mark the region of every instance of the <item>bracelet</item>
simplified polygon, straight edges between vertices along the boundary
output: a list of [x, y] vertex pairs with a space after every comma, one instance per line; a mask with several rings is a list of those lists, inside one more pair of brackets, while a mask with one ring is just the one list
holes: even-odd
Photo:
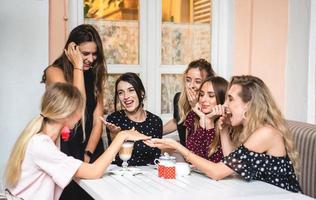
[[73, 68], [81, 71], [83, 71], [83, 69], [75, 67]]

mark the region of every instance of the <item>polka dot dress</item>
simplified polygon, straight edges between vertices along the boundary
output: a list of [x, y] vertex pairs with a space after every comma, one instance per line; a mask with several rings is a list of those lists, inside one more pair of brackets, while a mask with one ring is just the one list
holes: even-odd
[[219, 144], [218, 149], [213, 155], [209, 156], [208, 157], [210, 144], [213, 142], [215, 135], [215, 128], [207, 130], [200, 127], [198, 127], [195, 131], [194, 123], [196, 115], [196, 113], [192, 111], [187, 115], [187, 117], [184, 124], [185, 124], [186, 128], [187, 128], [188, 134], [186, 142], [186, 147], [193, 153], [213, 162], [220, 162], [223, 157], [223, 155], [222, 150], [220, 145]]
[[[150, 136], [153, 138], [162, 138], [162, 120], [157, 116], [153, 114], [148, 111], [146, 111], [147, 116], [145, 122], [137, 122], [133, 121], [128, 118], [123, 110], [114, 112], [107, 117], [107, 121], [121, 127], [122, 130], [128, 130], [134, 127], [136, 130], [145, 135]], [[129, 166], [140, 166], [149, 164], [153, 164], [154, 158], [159, 158], [161, 151], [157, 148], [153, 148], [148, 146], [141, 141], [135, 142], [133, 151], [131, 159], [128, 162]], [[120, 165], [122, 164], [122, 161], [117, 154], [114, 163]], [[107, 132], [109, 135], [109, 131], [107, 128]], [[111, 141], [108, 142], [111, 143]]]
[[293, 166], [288, 156], [281, 157], [277, 157], [261, 153], [254, 152], [249, 150], [245, 146], [241, 145], [241, 146], [227, 156], [223, 158], [223, 163], [232, 169], [240, 175], [247, 181], [254, 180], [260, 180], [274, 185], [293, 192], [299, 192], [301, 191], [296, 175], [295, 175]]

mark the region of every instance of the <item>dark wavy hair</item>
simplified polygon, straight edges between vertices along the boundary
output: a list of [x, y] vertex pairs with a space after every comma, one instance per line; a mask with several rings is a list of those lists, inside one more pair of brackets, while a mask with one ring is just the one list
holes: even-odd
[[145, 89], [141, 80], [137, 74], [130, 72], [122, 74], [116, 81], [115, 86], [115, 94], [114, 99], [115, 111], [117, 111], [117, 104], [119, 100], [118, 95], [117, 87], [119, 83], [119, 82], [123, 81], [127, 82], [132, 85], [135, 90], [139, 101], [139, 106], [138, 104], [137, 110], [142, 107], [144, 106], [143, 102], [145, 98]]
[[[106, 63], [103, 50], [102, 42], [100, 37], [96, 29], [92, 25], [86, 24], [82, 24], [73, 29], [70, 33], [67, 41], [65, 45], [64, 49], [67, 49], [69, 44], [73, 42], [79, 45], [85, 42], [94, 42], [97, 47], [97, 57], [92, 66], [93, 66], [92, 70], [94, 75], [95, 75], [94, 86], [96, 97], [103, 94], [103, 84], [106, 78], [107, 74], [107, 70]], [[57, 67], [63, 70], [65, 79], [68, 82], [73, 83], [73, 66], [67, 57], [64, 51], [63, 51], [62, 55], [53, 62], [51, 66]], [[45, 83], [46, 82], [46, 68], [43, 74], [41, 83]]]

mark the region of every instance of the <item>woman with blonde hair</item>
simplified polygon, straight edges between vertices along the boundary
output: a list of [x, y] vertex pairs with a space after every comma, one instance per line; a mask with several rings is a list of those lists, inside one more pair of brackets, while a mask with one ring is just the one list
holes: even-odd
[[179, 135], [180, 143], [185, 146], [186, 133], [186, 129], [184, 125], [184, 122], [188, 114], [197, 102], [197, 97], [198, 91], [203, 81], [208, 77], [214, 76], [215, 74], [210, 63], [204, 59], [200, 59], [190, 62], [183, 75], [183, 88], [182, 92], [179, 92], [175, 94], [173, 101], [174, 110], [173, 114], [173, 118], [168, 121], [163, 127], [163, 134], [165, 135], [173, 132], [177, 130]]
[[58, 146], [61, 131], [66, 127], [73, 128], [81, 117], [85, 102], [81, 94], [78, 89], [70, 84], [64, 83], [57, 83], [48, 87], [42, 99], [41, 108], [41, 114], [32, 120], [23, 131], [18, 138], [14, 146], [8, 161], [5, 173], [5, 186], [15, 196], [25, 199], [44, 199], [48, 200], [59, 199], [62, 191], [73, 177], [88, 179], [93, 179], [100, 178], [111, 162], [125, 140], [135, 140], [148, 139], [149, 137], [143, 135], [133, 130], [128, 130], [120, 132], [112, 143], [104, 153], [94, 162], [90, 164], [74, 158], [65, 154], [59, 150]]
[[[62, 54], [49, 66], [44, 71], [42, 81], [47, 86], [53, 83], [60, 82], [65, 82], [70, 83], [78, 88], [85, 100], [85, 110], [82, 119], [78, 125], [73, 131], [75, 133], [66, 141], [61, 139], [60, 150], [68, 155], [86, 162], [92, 162], [98, 158], [103, 153], [104, 149], [102, 138], [103, 128], [102, 123], [98, 118], [103, 117], [104, 109], [103, 99], [104, 87], [107, 72], [106, 67], [106, 63], [101, 38], [97, 31], [92, 25], [86, 24], [81, 24], [73, 29], [70, 33], [65, 45]], [[72, 181], [63, 192], [60, 199], [81, 199], [85, 200], [89, 198], [83, 189], [73, 181]]]
[[170, 139], [155, 139], [146, 144], [161, 148], [167, 147], [177, 149], [185, 158], [212, 179], [218, 180], [228, 176], [235, 172], [247, 181], [254, 180], [258, 180], [263, 181], [293, 192], [300, 192], [301, 190], [295, 173], [298, 171], [298, 156], [294, 148], [293, 141], [287, 125], [268, 88], [262, 80], [253, 76], [248, 75], [244, 76], [234, 76], [230, 83], [226, 99], [227, 112], [220, 118], [219, 123], [222, 127], [221, 136], [221, 141], [223, 152], [225, 156], [221, 162], [215, 163], [204, 159], [192, 153], [187, 149], [175, 141]]

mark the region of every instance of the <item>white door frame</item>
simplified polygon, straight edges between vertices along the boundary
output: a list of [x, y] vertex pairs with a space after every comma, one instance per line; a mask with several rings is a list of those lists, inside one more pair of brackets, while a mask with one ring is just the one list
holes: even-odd
[[[160, 61], [161, 53], [161, 19], [162, 11], [161, 0], [140, 0], [140, 9], [139, 14], [140, 18], [139, 23], [140, 27], [139, 31], [140, 37], [140, 50], [139, 65], [108, 65], [108, 73], [123, 73], [129, 71], [140, 73], [147, 93], [147, 109], [156, 114], [162, 117], [164, 121], [171, 118], [173, 113], [161, 116], [161, 83], [161, 74], [167, 73], [182, 73], [186, 67], [186, 65], [173, 66], [173, 69], [161, 65]], [[233, 0], [212, 0], [212, 49], [211, 62], [214, 69], [217, 74], [228, 79], [230, 79], [233, 60], [232, 54], [233, 46], [230, 44], [233, 44]], [[69, 12], [69, 30], [71, 30], [78, 25], [83, 23], [84, 19], [83, 8], [83, 1], [73, 0], [68, 0]]]

